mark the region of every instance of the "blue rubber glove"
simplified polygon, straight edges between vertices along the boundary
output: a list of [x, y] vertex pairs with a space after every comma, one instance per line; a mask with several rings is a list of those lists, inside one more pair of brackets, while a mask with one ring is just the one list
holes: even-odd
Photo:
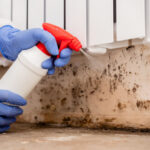
[[60, 58], [58, 59], [55, 58], [57, 57], [52, 57], [49, 59], [48, 59], [42, 63], [42, 68], [47, 69], [48, 69], [48, 74], [51, 75], [55, 73], [55, 67], [63, 67], [69, 63], [72, 53], [72, 50], [68, 48], [67, 48], [63, 50], [62, 50], [60, 54]]
[[38, 28], [21, 31], [18, 29], [11, 27], [13, 26], [7, 25], [0, 28], [0, 51], [4, 57], [8, 59], [13, 61], [16, 60], [16, 59], [18, 55], [22, 50], [26, 50], [31, 48], [37, 44], [39, 42], [43, 43], [49, 52], [50, 54], [55, 55], [55, 56], [59, 54], [58, 47], [55, 38], [48, 32], [42, 29]]
[[16, 116], [20, 115], [24, 112], [23, 111], [19, 106], [22, 106], [26, 105], [26, 100], [22, 98], [22, 97], [16, 94], [9, 91], [4, 90], [0, 90], [0, 133], [2, 133], [6, 131], [10, 128], [10, 124], [14, 123], [16, 120]]

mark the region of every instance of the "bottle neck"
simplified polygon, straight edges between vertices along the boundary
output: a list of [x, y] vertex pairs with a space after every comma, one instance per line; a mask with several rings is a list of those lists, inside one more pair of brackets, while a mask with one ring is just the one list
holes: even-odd
[[51, 56], [44, 45], [42, 43], [38, 43], [37, 45], [38, 49], [48, 56]]

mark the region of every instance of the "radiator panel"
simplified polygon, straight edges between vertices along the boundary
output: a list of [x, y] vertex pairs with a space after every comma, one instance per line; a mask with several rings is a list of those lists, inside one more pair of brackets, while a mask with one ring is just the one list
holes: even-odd
[[12, 16], [12, 20], [15, 26], [20, 29], [23, 30], [27, 28], [27, 0], [13, 0], [12, 6], [13, 10]]
[[41, 26], [44, 21], [44, 0], [29, 0], [28, 3], [28, 27], [31, 28], [37, 28], [41, 27]]
[[46, 0], [46, 6], [45, 4], [46, 8], [46, 11], [45, 9], [46, 15], [46, 22], [49, 22], [56, 25], [61, 27], [64, 28], [64, 0]]
[[117, 0], [117, 35], [117, 39], [118, 41], [130, 39], [139, 38], [145, 37], [145, 0]]
[[9, 0], [0, 0], [0, 18], [4, 18], [10, 20], [11, 20], [12, 11], [11, 6], [12, 6], [11, 3], [13, 1]]
[[88, 24], [89, 22], [88, 28], [89, 26], [88, 30], [89, 34], [88, 33], [89, 42], [89, 46], [102, 44], [107, 43], [112, 43], [114, 40], [113, 33], [114, 35], [113, 26], [113, 1], [111, 0], [89, 0], [88, 15], [89, 13]]

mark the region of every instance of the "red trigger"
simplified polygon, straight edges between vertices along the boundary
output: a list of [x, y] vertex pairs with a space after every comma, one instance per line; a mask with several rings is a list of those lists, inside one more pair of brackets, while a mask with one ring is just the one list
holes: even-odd
[[[56, 57], [59, 58], [60, 56], [60, 54], [62, 50], [68, 47], [75, 51], [79, 51], [82, 46], [82, 45], [78, 39], [65, 30], [59, 27], [48, 23], [44, 23], [43, 25], [43, 29], [51, 33], [55, 38], [59, 47], [59, 55]], [[49, 56], [51, 55], [49, 53], [43, 44], [41, 43], [40, 42], [37, 46], [41, 51]]]
[[57, 58], [60, 58], [60, 54], [62, 50], [68, 47], [68, 46], [71, 42], [71, 40], [63, 40], [60, 45], [59, 52], [59, 56], [58, 54]]

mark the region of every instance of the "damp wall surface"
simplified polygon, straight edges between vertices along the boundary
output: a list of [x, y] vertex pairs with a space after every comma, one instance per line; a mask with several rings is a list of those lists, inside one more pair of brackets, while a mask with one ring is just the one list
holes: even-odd
[[114, 128], [128, 128], [143, 129], [147, 128], [150, 129], [150, 48], [142, 45], [137, 47], [109, 50], [106, 55], [97, 56], [96, 60], [99, 60], [91, 64], [84, 55], [74, 55], [69, 65], [63, 68], [57, 69], [55, 75], [44, 77], [34, 90], [31, 93], [27, 99], [29, 104], [24, 109], [24, 114], [17, 120], [21, 122], [40, 123], [51, 123], [57, 125], [64, 125], [76, 127], [103, 128], [103, 127]]

